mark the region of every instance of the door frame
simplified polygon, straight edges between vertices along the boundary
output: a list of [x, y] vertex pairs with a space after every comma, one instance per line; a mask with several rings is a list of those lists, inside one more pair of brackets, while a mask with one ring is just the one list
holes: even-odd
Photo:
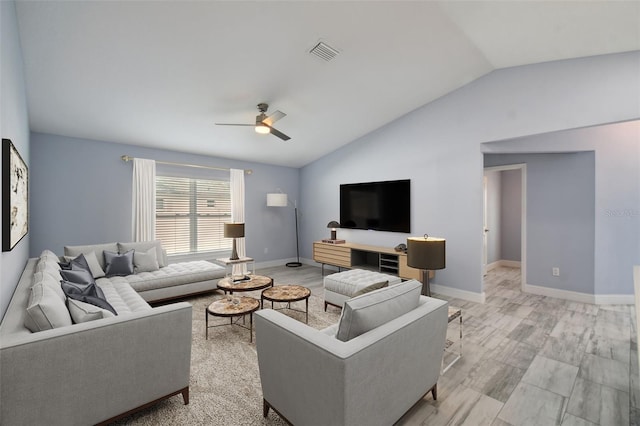
[[[525, 287], [527, 282], [526, 267], [527, 253], [526, 249], [527, 233], [527, 171], [527, 163], [517, 163], [519, 164], [485, 167], [483, 169], [483, 183], [485, 178], [484, 172], [491, 171], [496, 171], [521, 170], [521, 254], [521, 291], [525, 293]], [[486, 200], [483, 193], [483, 206], [485, 213], [487, 208], [486, 204]], [[483, 248], [483, 256], [487, 256], [486, 248]], [[484, 279], [483, 281], [483, 288], [484, 286]], [[482, 231], [484, 232], [484, 227]]]

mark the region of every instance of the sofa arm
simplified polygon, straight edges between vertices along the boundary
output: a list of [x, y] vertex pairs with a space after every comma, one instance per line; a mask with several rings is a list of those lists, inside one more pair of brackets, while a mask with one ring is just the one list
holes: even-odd
[[191, 346], [192, 306], [185, 302], [158, 307], [149, 310], [37, 333], [13, 339], [4, 339], [0, 344], [0, 400], [0, 424], [41, 424], [82, 425], [99, 423], [189, 386]]

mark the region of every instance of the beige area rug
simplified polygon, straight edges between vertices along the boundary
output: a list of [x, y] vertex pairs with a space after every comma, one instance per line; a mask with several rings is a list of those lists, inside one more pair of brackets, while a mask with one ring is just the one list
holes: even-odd
[[[223, 297], [221, 293], [215, 293], [185, 300], [193, 305], [193, 328], [190, 393], [190, 405], [184, 405], [181, 395], [174, 396], [147, 409], [119, 421], [115, 424], [146, 425], [282, 425], [286, 424], [271, 410], [266, 420], [262, 415], [262, 397], [254, 335], [254, 343], [249, 343], [249, 330], [236, 326], [213, 327], [209, 329], [209, 339], [205, 341], [205, 307], [213, 301]], [[334, 307], [329, 307], [327, 313], [323, 312], [323, 298], [313, 295], [309, 299], [309, 326], [320, 330], [339, 321], [340, 311]], [[282, 313], [304, 322], [304, 313], [286, 310]], [[209, 316], [209, 325], [229, 323], [227, 318], [217, 318]], [[241, 294], [258, 298], [261, 292], [249, 292]], [[304, 302], [295, 302], [293, 308], [304, 309]], [[275, 304], [276, 308], [284, 304]]]

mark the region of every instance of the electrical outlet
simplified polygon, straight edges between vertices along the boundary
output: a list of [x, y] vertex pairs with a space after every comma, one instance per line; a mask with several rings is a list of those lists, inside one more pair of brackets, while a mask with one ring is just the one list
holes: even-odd
[[557, 277], [560, 276], [560, 269], [557, 267], [553, 267], [552, 270], [552, 275]]

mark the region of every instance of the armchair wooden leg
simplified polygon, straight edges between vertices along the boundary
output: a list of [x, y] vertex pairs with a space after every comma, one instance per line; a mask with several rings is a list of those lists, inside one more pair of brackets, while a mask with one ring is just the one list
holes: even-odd
[[433, 400], [437, 400], [437, 383], [436, 383], [431, 390], [433, 398]]
[[189, 387], [187, 387], [183, 389], [181, 393], [182, 393], [183, 401], [184, 401], [184, 405], [188, 405], [189, 403]]
[[327, 305], [328, 305], [326, 301], [324, 303], [324, 310], [326, 313], [327, 309]]
[[263, 417], [267, 418], [268, 414], [270, 407], [268, 403], [264, 398], [263, 401]]

